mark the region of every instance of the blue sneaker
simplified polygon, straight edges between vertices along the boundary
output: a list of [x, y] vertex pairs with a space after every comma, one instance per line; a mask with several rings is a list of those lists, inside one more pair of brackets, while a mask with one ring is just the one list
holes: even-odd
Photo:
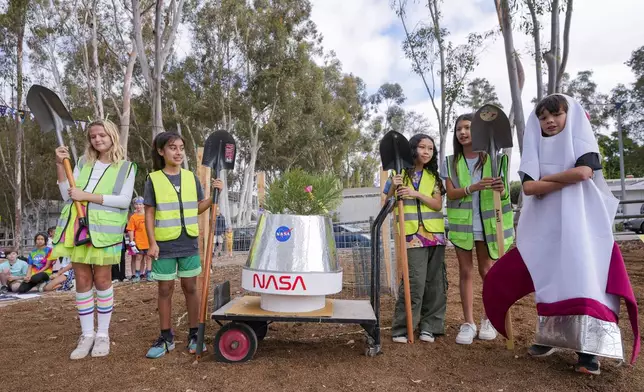
[[174, 339], [171, 341], [167, 341], [163, 336], [159, 336], [159, 337], [148, 351], [145, 357], [154, 359], [159, 358], [170, 352], [172, 350], [174, 350], [175, 346]]
[[[194, 335], [189, 337], [188, 349], [190, 354], [195, 354], [197, 349], [197, 340], [198, 340], [196, 335]], [[203, 344], [203, 348], [202, 352], [206, 352], [207, 348], [205, 342]]]

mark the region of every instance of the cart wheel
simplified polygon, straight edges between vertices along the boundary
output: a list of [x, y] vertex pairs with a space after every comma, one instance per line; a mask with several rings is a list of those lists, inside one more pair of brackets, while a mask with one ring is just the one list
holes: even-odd
[[245, 323], [247, 324], [254, 330], [258, 340], [261, 341], [264, 339], [267, 333], [268, 329], [268, 322], [264, 321], [246, 321]]
[[256, 351], [258, 343], [257, 337], [254, 331], [248, 324], [235, 322], [231, 322], [223, 326], [216, 334], [214, 342], [214, 351], [216, 360], [220, 362], [232, 363], [237, 362], [245, 362], [251, 359], [254, 355]]

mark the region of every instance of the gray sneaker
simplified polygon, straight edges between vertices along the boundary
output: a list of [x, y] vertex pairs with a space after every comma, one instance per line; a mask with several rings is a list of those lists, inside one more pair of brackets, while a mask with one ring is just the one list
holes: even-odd
[[77, 347], [75, 349], [71, 354], [70, 357], [71, 360], [76, 360], [85, 358], [89, 354], [93, 347], [95, 338], [93, 335], [89, 336], [81, 335], [78, 341]]
[[91, 353], [91, 357], [100, 357], [107, 356], [110, 351], [110, 342], [109, 337], [105, 336], [97, 336], [94, 341], [94, 344]]

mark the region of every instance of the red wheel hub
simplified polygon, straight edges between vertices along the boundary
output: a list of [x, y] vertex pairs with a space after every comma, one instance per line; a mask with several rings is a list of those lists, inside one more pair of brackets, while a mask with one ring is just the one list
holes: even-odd
[[247, 335], [242, 331], [234, 329], [230, 329], [223, 333], [219, 341], [219, 350], [225, 358], [231, 361], [241, 361], [249, 352], [251, 344]]

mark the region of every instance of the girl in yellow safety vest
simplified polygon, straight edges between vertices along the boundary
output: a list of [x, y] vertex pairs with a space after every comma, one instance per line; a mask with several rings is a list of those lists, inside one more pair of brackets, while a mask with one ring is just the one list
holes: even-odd
[[[76, 304], [82, 332], [75, 349], [71, 354], [70, 359], [80, 359], [85, 357], [91, 352], [92, 357], [108, 356], [110, 349], [110, 342], [108, 332], [113, 308], [112, 265], [120, 263], [124, 229], [127, 221], [127, 214], [134, 186], [137, 165], [124, 160], [124, 151], [120, 143], [118, 129], [115, 124], [107, 120], [91, 122], [87, 128], [87, 146], [85, 152], [74, 169], [75, 187], [70, 187], [64, 170], [63, 161], [70, 157], [66, 146], [56, 148], [56, 160], [58, 184], [65, 204], [62, 210], [53, 239], [54, 247], [50, 258], [69, 257], [74, 271], [76, 286]], [[83, 245], [75, 246], [74, 239], [78, 226], [77, 213], [72, 201], [79, 201], [85, 209], [91, 242]], [[95, 307], [97, 312], [97, 330], [94, 329], [94, 319]], [[96, 296], [92, 291], [96, 286]]]
[[[438, 153], [432, 138], [424, 134], [417, 134], [409, 140], [415, 165], [413, 169], [395, 175], [388, 181], [383, 191], [390, 197], [395, 193], [403, 198], [405, 221], [404, 229], [406, 238], [413, 326], [419, 329], [419, 340], [426, 342], [433, 342], [436, 335], [443, 335], [445, 331], [445, 316], [447, 296], [447, 283], [444, 259], [446, 239], [444, 232], [444, 220], [442, 210], [442, 196], [445, 191], [439, 176], [437, 159]], [[393, 319], [392, 332], [393, 341], [399, 343], [408, 343], [403, 286], [401, 282]]]
[[[490, 160], [487, 154], [472, 151], [472, 141], [470, 130], [473, 114], [463, 114], [456, 119], [453, 142], [454, 155], [447, 157], [441, 169], [442, 175], [446, 183], [448, 203], [447, 207], [450, 241], [454, 244], [459, 265], [459, 288], [465, 322], [461, 326], [455, 342], [459, 344], [471, 344], [477, 335], [477, 327], [474, 321], [473, 310], [473, 249], [476, 249], [479, 274], [483, 280], [487, 272], [492, 266], [494, 259], [498, 258], [493, 223], [493, 196], [491, 190], [501, 191], [504, 213], [507, 209], [509, 213], [508, 243], [511, 243], [513, 234], [511, 212], [507, 187], [507, 157], [503, 156], [499, 161], [503, 178], [499, 177], [492, 177]], [[483, 316], [477, 338], [484, 340], [494, 340], [498, 334], [486, 316]], [[504, 216], [504, 230], [506, 227], [508, 218]]]
[[[190, 353], [195, 353], [197, 346], [197, 330], [199, 311], [199, 298], [197, 292], [197, 276], [202, 272], [199, 254], [198, 241], [199, 232], [197, 216], [209, 209], [213, 202], [212, 198], [204, 199], [203, 190], [195, 174], [181, 167], [185, 156], [183, 137], [173, 132], [162, 132], [154, 138], [152, 155], [154, 172], [150, 173], [146, 181], [144, 193], [145, 223], [149, 245], [148, 256], [152, 258], [152, 278], [158, 282], [158, 309], [161, 333], [145, 355], [149, 358], [159, 358], [175, 348], [174, 335], [171, 329], [171, 310], [174, 281], [178, 276], [184, 294], [188, 312], [189, 328], [187, 347]], [[220, 190], [224, 187], [222, 180], [213, 180], [212, 185]], [[207, 351], [204, 343], [203, 351]]]

